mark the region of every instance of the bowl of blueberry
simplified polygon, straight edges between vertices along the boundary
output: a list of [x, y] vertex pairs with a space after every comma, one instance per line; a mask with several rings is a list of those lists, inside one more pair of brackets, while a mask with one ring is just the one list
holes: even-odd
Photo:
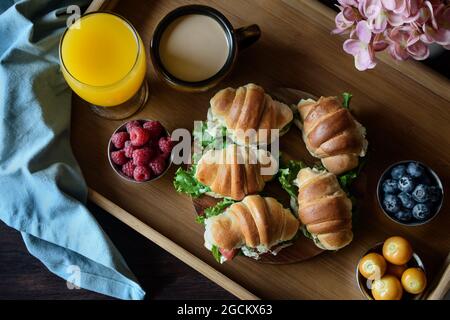
[[389, 166], [382, 175], [378, 183], [377, 192], [378, 201], [384, 213], [392, 220], [403, 225], [412, 226], [421, 225], [430, 221], [437, 215], [441, 208], [443, 201], [443, 189], [441, 181], [435, 172], [430, 168], [424, 164], [417, 161], [402, 161]]
[[118, 127], [113, 133], [108, 144], [108, 158], [112, 168], [119, 176], [128, 181], [138, 183], [153, 181], [159, 178], [165, 174], [169, 168], [172, 162], [172, 149], [174, 145], [169, 133], [162, 125], [159, 121], [153, 120], [146, 119], [142, 120], [133, 120], [125, 123]]

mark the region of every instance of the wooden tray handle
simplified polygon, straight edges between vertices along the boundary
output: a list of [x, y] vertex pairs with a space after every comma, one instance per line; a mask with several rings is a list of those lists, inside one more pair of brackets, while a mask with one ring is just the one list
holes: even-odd
[[92, 0], [92, 1], [85, 13], [94, 12], [100, 10], [110, 10], [116, 5], [117, 1], [118, 0]]
[[446, 295], [450, 289], [450, 264], [447, 264], [447, 265], [442, 276], [436, 286], [432, 291], [427, 298], [427, 300], [442, 300]]
[[450, 289], [450, 253], [449, 253], [446, 259], [442, 270], [441, 271], [436, 284], [429, 294], [426, 299], [429, 300], [442, 300], [446, 296]]

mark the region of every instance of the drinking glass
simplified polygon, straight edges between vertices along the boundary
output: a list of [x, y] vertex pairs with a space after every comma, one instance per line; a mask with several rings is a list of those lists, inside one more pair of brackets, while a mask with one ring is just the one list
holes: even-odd
[[67, 28], [61, 39], [59, 48], [61, 69], [65, 79], [73, 91], [83, 99], [91, 104], [91, 108], [94, 112], [102, 117], [115, 120], [127, 118], [139, 111], [145, 104], [148, 98], [148, 85], [145, 79], [146, 73], [146, 58], [143, 43], [135, 28], [124, 18], [114, 13], [102, 12], [94, 12], [84, 15], [73, 24]]

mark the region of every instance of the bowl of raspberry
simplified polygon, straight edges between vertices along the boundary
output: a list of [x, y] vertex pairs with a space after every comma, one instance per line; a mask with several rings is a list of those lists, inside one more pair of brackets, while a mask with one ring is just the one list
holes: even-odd
[[108, 158], [112, 168], [119, 176], [128, 181], [136, 183], [142, 183], [156, 180], [164, 175], [169, 168], [172, 162], [172, 149], [174, 145], [169, 133], [158, 120], [142, 119], [144, 120], [132, 120], [123, 124], [115, 130], [110, 139], [108, 146]]
[[417, 161], [408, 160], [395, 163], [388, 167], [384, 172], [379, 180], [377, 190], [377, 196], [380, 206], [387, 217], [400, 224], [408, 226], [413, 226], [422, 225], [432, 220], [439, 212], [443, 203], [443, 187], [440, 179], [436, 173], [429, 167], [422, 163]]

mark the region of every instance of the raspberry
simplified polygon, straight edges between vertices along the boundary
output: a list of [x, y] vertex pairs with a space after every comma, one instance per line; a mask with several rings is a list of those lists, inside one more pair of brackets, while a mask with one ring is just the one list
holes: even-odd
[[140, 122], [136, 120], [131, 120], [133, 121], [129, 121], [126, 125], [126, 128], [127, 132], [130, 132], [131, 128], [136, 127], [141, 127], [141, 126]]
[[163, 153], [171, 153], [172, 149], [174, 144], [170, 137], [161, 137], [158, 142], [159, 148], [162, 152]]
[[143, 148], [134, 150], [132, 154], [133, 159], [133, 163], [136, 165], [141, 166], [147, 165], [150, 161], [153, 155], [152, 151], [147, 147], [145, 147]]
[[128, 133], [124, 132], [118, 132], [112, 135], [111, 141], [116, 148], [118, 149], [122, 149], [124, 146], [126, 141], [129, 140], [129, 136]]
[[146, 143], [148, 142], [150, 136], [148, 131], [145, 129], [138, 127], [132, 127], [130, 130], [130, 136], [131, 144], [134, 146], [142, 146]]
[[122, 171], [125, 175], [129, 177], [133, 177], [134, 170], [136, 166], [135, 166], [131, 160], [122, 166]]
[[134, 169], [133, 176], [135, 180], [140, 182], [149, 180], [151, 177], [151, 172], [147, 167], [143, 166], [138, 166]]
[[122, 165], [126, 163], [128, 160], [125, 155], [125, 152], [122, 150], [117, 151], [111, 152], [111, 159], [114, 163], [118, 165]]
[[128, 140], [128, 141], [125, 142], [125, 146], [123, 150], [124, 150], [125, 154], [126, 157], [128, 158], [132, 158], [133, 151], [136, 149], [131, 143], [132, 142]]
[[170, 157], [171, 156], [171, 152], [167, 152], [169, 153], [160, 153], [160, 157], [163, 157], [161, 158], [166, 159]]
[[160, 136], [162, 131], [163, 131], [163, 127], [159, 121], [152, 121], [154, 120], [146, 122], [143, 124], [143, 128], [147, 129], [149, 132], [151, 138], [156, 138]]
[[149, 166], [156, 177], [162, 174], [166, 168], [166, 163], [164, 158], [160, 156], [159, 156], [153, 160], [149, 163]]

